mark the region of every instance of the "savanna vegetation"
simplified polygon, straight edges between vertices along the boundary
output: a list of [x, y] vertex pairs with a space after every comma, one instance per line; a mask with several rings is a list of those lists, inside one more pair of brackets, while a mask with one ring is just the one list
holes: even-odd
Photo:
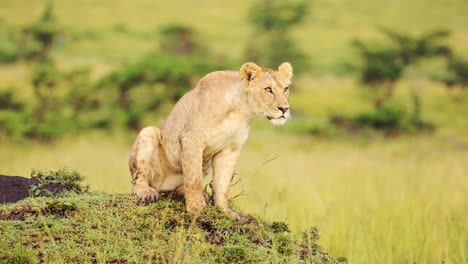
[[[109, 263], [256, 263], [260, 262], [279, 263], [305, 262], [320, 263], [344, 263], [346, 258], [335, 258], [323, 251], [317, 243], [319, 236], [317, 227], [311, 227], [299, 236], [291, 234], [288, 225], [282, 222], [270, 222], [247, 215], [242, 216], [242, 220], [236, 221], [215, 207], [207, 207], [198, 215], [188, 214], [185, 209], [183, 198], [167, 194], [156, 203], [142, 204], [133, 195], [89, 193], [86, 187], [81, 184], [82, 177], [78, 172], [65, 169], [49, 172], [33, 171], [32, 176], [40, 180], [38, 184], [31, 186], [32, 198], [7, 206], [0, 206], [0, 230], [2, 234], [0, 261], [8, 263]], [[47, 189], [47, 185], [59, 185], [62, 192], [53, 194]]]
[[[294, 118], [283, 127], [274, 128], [261, 118], [253, 121], [251, 134], [239, 161], [236, 179], [242, 179], [231, 192], [238, 210], [268, 219], [258, 221], [264, 228], [271, 221], [287, 222], [293, 235], [287, 239], [299, 239], [301, 232], [317, 224], [321, 229], [321, 248], [335, 256], [345, 256], [350, 263], [468, 263], [468, 233], [464, 225], [468, 217], [467, 181], [468, 169], [468, 37], [467, 2], [462, 0], [438, 1], [277, 1], [247, 0], [222, 3], [210, 0], [202, 3], [187, 1], [164, 2], [144, 0], [133, 1], [76, 1], [3, 1], [0, 16], [0, 173], [12, 175], [29, 175], [31, 168], [52, 169], [63, 166], [75, 168], [86, 175], [91, 190], [113, 194], [87, 194], [82, 200], [73, 195], [58, 201], [73, 201], [79, 210], [67, 217], [47, 214], [19, 223], [31, 225], [48, 222], [57, 227], [100, 208], [112, 208], [116, 213], [135, 204], [132, 197], [118, 194], [130, 192], [130, 178], [126, 164], [127, 155], [137, 130], [144, 126], [159, 124], [169, 112], [174, 102], [206, 73], [219, 69], [237, 70], [243, 62], [252, 60], [263, 66], [276, 67], [283, 61], [291, 61], [296, 74], [290, 100]], [[160, 203], [134, 208], [127, 214], [159, 217], [156, 208], [180, 207], [179, 201], [164, 200]], [[94, 260], [103, 261], [129, 253], [136, 261], [154, 257], [140, 254], [140, 249], [131, 246], [113, 256], [103, 247], [103, 256], [93, 256]], [[9, 206], [6, 210], [32, 204], [44, 212], [49, 197]], [[182, 242], [173, 236], [174, 246], [181, 260], [187, 260]], [[174, 236], [189, 237], [194, 229], [181, 229]], [[35, 259], [34, 254], [20, 246], [15, 251]], [[57, 229], [43, 237], [50, 239], [64, 232]], [[45, 244], [59, 251], [58, 243], [51, 241]], [[280, 256], [275, 252], [265, 251], [272, 259]], [[157, 242], [153, 237], [145, 247]], [[102, 223], [111, 219], [97, 218]]]

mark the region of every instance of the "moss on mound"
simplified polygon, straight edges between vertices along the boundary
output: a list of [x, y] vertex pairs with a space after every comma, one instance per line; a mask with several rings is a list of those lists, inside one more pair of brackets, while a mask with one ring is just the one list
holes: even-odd
[[322, 251], [317, 244], [318, 237], [317, 228], [312, 228], [299, 236], [290, 233], [286, 224], [277, 222], [272, 223], [247, 215], [240, 222], [232, 220], [213, 206], [208, 206], [197, 217], [186, 213], [183, 199], [169, 196], [162, 197], [159, 201], [149, 204], [140, 204], [133, 195], [72, 194], [62, 197], [47, 197], [29, 198], [14, 204], [0, 206], [0, 232], [2, 236], [0, 243], [0, 263], [36, 263], [40, 262], [77, 263], [101, 262], [124, 263], [146, 263], [150, 262], [165, 263], [255, 263], [259, 262], [286, 263], [304, 262], [323, 263], [338, 263], [344, 259], [338, 260]]

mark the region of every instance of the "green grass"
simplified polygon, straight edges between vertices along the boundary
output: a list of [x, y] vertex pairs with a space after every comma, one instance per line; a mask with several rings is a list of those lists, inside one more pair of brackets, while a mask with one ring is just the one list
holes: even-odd
[[[462, 226], [467, 216], [468, 203], [465, 194], [468, 190], [465, 178], [468, 171], [466, 163], [468, 156], [466, 140], [458, 142], [446, 137], [422, 136], [388, 141], [378, 140], [371, 142], [330, 141], [317, 139], [265, 137], [266, 141], [253, 137], [260, 146], [252, 153], [243, 153], [241, 164], [258, 164], [271, 157], [279, 157], [264, 166], [255, 175], [243, 173], [248, 195], [239, 201], [239, 206], [253, 212], [264, 213], [269, 218], [287, 221], [294, 231], [310, 222], [316, 222], [324, 233], [323, 246], [335, 254], [348, 256], [352, 263], [431, 263], [444, 261], [448, 263], [466, 263], [468, 234]], [[282, 148], [269, 146], [269, 141], [277, 139]]]
[[[321, 227], [321, 244], [325, 250], [337, 256], [345, 256], [353, 263], [439, 263], [467, 263], [468, 234], [464, 224], [468, 216], [468, 183], [465, 178], [468, 173], [468, 131], [466, 101], [454, 102], [451, 94], [440, 86], [423, 82], [423, 116], [436, 124], [437, 130], [433, 133], [418, 135], [404, 135], [397, 138], [384, 138], [377, 135], [363, 136], [323, 136], [316, 137], [296, 134], [288, 130], [291, 125], [301, 125], [301, 118], [325, 121], [328, 113], [338, 113], [353, 114], [372, 106], [367, 104], [369, 94], [360, 89], [350, 80], [327, 77], [321, 79], [303, 80], [298, 83], [298, 92], [292, 95], [291, 102], [294, 111], [302, 112], [294, 123], [287, 124], [281, 128], [273, 127], [261, 118], [256, 119], [248, 141], [242, 152], [237, 168], [238, 175], [242, 176], [246, 194], [236, 199], [235, 204], [245, 212], [263, 216], [270, 221], [285, 221], [295, 233], [314, 225]], [[28, 176], [32, 167], [47, 170], [65, 166], [79, 169], [92, 189], [109, 193], [130, 193], [131, 187], [127, 159], [134, 135], [97, 133], [71, 137], [46, 145], [28, 142], [11, 142], [5, 141], [0, 144], [0, 167], [3, 174]], [[397, 89], [397, 96], [404, 102], [409, 100], [407, 88], [409, 84], [403, 82]], [[230, 195], [234, 196], [241, 191], [239, 185], [232, 189]], [[158, 124], [158, 116], [151, 123]], [[261, 165], [272, 158], [276, 159]]]
[[[436, 262], [455, 263], [467, 263], [468, 234], [464, 224], [468, 216], [467, 183], [465, 179], [468, 172], [468, 139], [443, 133], [433, 135], [407, 136], [395, 139], [374, 139], [370, 141], [362, 138], [324, 139], [256, 129], [252, 133], [241, 155], [237, 171], [243, 180], [246, 193], [234, 202], [242, 211], [263, 216], [270, 221], [283, 221], [289, 224], [295, 234], [315, 224], [321, 228], [321, 244], [325, 250], [337, 256], [345, 256], [353, 263], [432, 263]], [[80, 169], [93, 189], [116, 193], [130, 193], [131, 184], [126, 161], [131, 141], [114, 137], [87, 136], [46, 147], [34, 144], [22, 147], [2, 145], [0, 151], [2, 173], [28, 175], [31, 167], [47, 169], [67, 166]], [[239, 184], [231, 190], [230, 196], [234, 196], [241, 191]], [[276, 157], [276, 159], [262, 165], [266, 161]]]
[[[245, 212], [263, 216], [269, 221], [286, 221], [294, 234], [317, 224], [321, 229], [321, 246], [336, 256], [346, 256], [351, 263], [468, 263], [468, 232], [465, 224], [468, 218], [468, 182], [465, 177], [468, 173], [468, 97], [465, 92], [445, 90], [441, 85], [424, 80], [406, 79], [398, 84], [395, 97], [411, 111], [411, 90], [420, 90], [422, 99], [423, 118], [435, 124], [437, 128], [433, 134], [407, 135], [396, 138], [383, 138], [379, 135], [357, 136], [329, 135], [314, 137], [290, 132], [315, 126], [319, 128], [327, 127], [329, 114], [351, 115], [372, 109], [373, 93], [364, 91], [353, 79], [332, 75], [340, 63], [354, 61], [355, 55], [348, 42], [356, 38], [371, 39], [380, 38], [375, 26], [384, 26], [417, 34], [435, 28], [449, 28], [453, 33], [449, 40], [457, 52], [468, 58], [468, 20], [464, 12], [468, 9], [468, 2], [461, 0], [438, 1], [434, 0], [394, 1], [347, 0], [335, 1], [317, 0], [312, 3], [310, 17], [293, 32], [301, 47], [311, 56], [314, 71], [295, 79], [291, 97], [291, 105], [295, 118], [283, 128], [273, 128], [263, 120], [255, 121], [248, 141], [241, 155], [237, 170], [243, 181], [246, 193], [235, 201], [236, 206]], [[147, 0], [132, 1], [79, 1], [61, 0], [54, 1], [59, 21], [68, 32], [93, 31], [95, 38], [72, 40], [73, 33], [66, 35], [55, 54], [62, 68], [71, 68], [81, 65], [92, 65], [94, 77], [100, 76], [124, 62], [134, 59], [156, 48], [158, 39], [156, 32], [161, 25], [177, 22], [193, 25], [214, 51], [240, 63], [246, 42], [255, 37], [245, 18], [251, 1], [222, 2], [211, 0], [199, 2], [177, 0], [168, 2]], [[47, 145], [28, 142], [13, 142], [0, 138], [0, 173], [28, 176], [31, 168], [52, 169], [65, 166], [77, 169], [88, 177], [86, 181], [92, 189], [109, 193], [129, 193], [131, 188], [127, 159], [134, 135], [116, 133], [76, 135]], [[18, 27], [31, 23], [41, 12], [46, 1], [24, 1], [9, 0], [2, 1], [0, 30], [3, 25]], [[24, 98], [30, 98], [31, 93], [24, 84], [30, 82], [27, 65], [0, 66], [1, 89], [13, 84]], [[99, 203], [104, 210], [97, 212], [104, 218], [112, 199], [122, 204], [134, 206], [134, 199], [128, 196], [93, 195], [77, 202], [78, 208], [86, 208]], [[179, 238], [173, 238], [165, 245], [180, 250]], [[116, 25], [125, 25], [130, 33], [115, 31]], [[16, 251], [29, 257], [32, 253], [19, 246]], [[162, 117], [156, 116], [147, 123], [158, 124]], [[136, 208], [147, 211], [158, 206], [151, 205]], [[103, 261], [110, 256], [108, 252], [96, 257]], [[138, 247], [127, 248], [137, 258]], [[231, 192], [231, 197], [241, 191], [237, 185]], [[237, 249], [225, 249], [233, 253]]]
[[286, 224], [277, 222], [270, 223], [260, 218], [244, 215], [242, 222], [231, 220], [227, 215], [213, 207], [207, 207], [197, 216], [186, 213], [183, 199], [167, 196], [154, 203], [141, 205], [133, 195], [84, 194], [86, 195], [71, 195], [59, 198], [30, 198], [12, 205], [0, 206], [0, 229], [2, 236], [0, 243], [0, 263], [138, 263], [256, 263], [260, 262], [277, 263], [298, 263], [302, 261], [317, 263], [339, 263], [336, 259], [321, 250], [317, 243], [318, 237], [318, 228], [311, 228], [300, 236], [291, 235]]

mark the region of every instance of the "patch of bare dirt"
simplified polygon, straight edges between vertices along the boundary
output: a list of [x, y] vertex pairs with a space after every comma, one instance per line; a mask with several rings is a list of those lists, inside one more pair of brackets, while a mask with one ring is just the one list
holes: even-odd
[[0, 175], [0, 204], [13, 203], [28, 197], [30, 196], [29, 192], [30, 186], [38, 183], [37, 180], [27, 178], [19, 176], [12, 176]]

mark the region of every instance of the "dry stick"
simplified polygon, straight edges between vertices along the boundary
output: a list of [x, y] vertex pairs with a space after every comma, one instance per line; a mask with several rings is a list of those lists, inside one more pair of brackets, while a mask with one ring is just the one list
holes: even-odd
[[[232, 187], [238, 184], [242, 179], [242, 177], [238, 177], [240, 178], [234, 183], [229, 186]], [[231, 178], [231, 182], [233, 181], [235, 176], [239, 174], [235, 172], [234, 173]]]
[[[204, 193], [205, 199], [208, 203], [212, 204], [213, 197], [213, 180], [212, 180], [207, 184], [206, 184], [203, 191]], [[241, 196], [246, 195], [244, 186], [243, 182], [243, 178], [244, 177], [240, 176], [235, 183], [231, 184], [230, 187], [236, 186], [237, 184], [241, 183], [241, 192], [238, 194], [230, 198], [229, 201], [233, 201], [237, 198]], [[254, 172], [252, 173], [251, 177], [255, 176], [259, 171], [261, 167], [265, 166], [268, 163], [272, 161], [277, 159], [279, 157], [274, 157], [268, 160], [267, 160], [257, 167], [256, 167]], [[235, 176], [240, 174], [234, 172], [231, 179], [231, 183], [233, 181]], [[210, 192], [207, 190], [210, 189]]]
[[[229, 201], [233, 201], [237, 198], [241, 196], [246, 195], [243, 182], [243, 178], [241, 175], [238, 180], [233, 184], [232, 183], [231, 187], [237, 185], [240, 181], [241, 185], [241, 192], [238, 194], [229, 199]], [[272, 161], [277, 159], [279, 157], [274, 157], [268, 160], [267, 160], [257, 167], [256, 168], [254, 172], [251, 176], [252, 177], [256, 175], [263, 166]], [[231, 181], [233, 180], [235, 175], [239, 175], [236, 173], [234, 173], [232, 178]], [[266, 212], [265, 213], [266, 215]]]
[[264, 210], [263, 218], [264, 217], [265, 219], [267, 211], [268, 203], [265, 203]]
[[[241, 185], [241, 192], [238, 194], [234, 196], [229, 199], [230, 201], [234, 201], [237, 198], [243, 195], [245, 195], [245, 191], [243, 181], [242, 179], [244, 179], [240, 176], [238, 180], [237, 179], [236, 183], [232, 184], [231, 187], [237, 185], [240, 181]], [[234, 176], [236, 173], [233, 175]]]

